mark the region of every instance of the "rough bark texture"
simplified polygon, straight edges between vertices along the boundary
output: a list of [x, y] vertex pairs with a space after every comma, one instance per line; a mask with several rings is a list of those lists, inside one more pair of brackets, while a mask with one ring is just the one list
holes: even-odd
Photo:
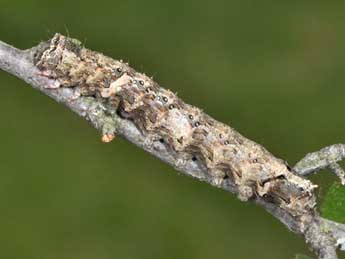
[[185, 103], [172, 92], [161, 87], [150, 78], [143, 74], [137, 72], [121, 61], [112, 59], [82, 47], [79, 41], [56, 34], [51, 40], [26, 51], [21, 51], [0, 42], [0, 68], [20, 78], [57, 101], [62, 103], [87, 120], [102, 133], [102, 140], [109, 143], [117, 133], [185, 174], [206, 182], [235, 194], [243, 201], [251, 200], [262, 206], [294, 232], [304, 235], [307, 241], [320, 258], [336, 258], [336, 245], [343, 244], [345, 229], [343, 225], [320, 218], [316, 209], [316, 198], [313, 190], [317, 187], [302, 176], [326, 167], [332, 168], [341, 178], [343, 170], [335, 163], [344, 157], [342, 145], [309, 155], [292, 169], [282, 160], [275, 157], [259, 144], [247, 139], [230, 127], [215, 120], [197, 108]]

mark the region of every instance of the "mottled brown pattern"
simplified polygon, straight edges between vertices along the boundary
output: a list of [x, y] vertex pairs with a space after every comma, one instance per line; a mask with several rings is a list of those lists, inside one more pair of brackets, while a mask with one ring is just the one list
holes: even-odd
[[60, 87], [73, 87], [78, 95], [91, 96], [103, 99], [105, 103], [115, 106], [122, 117], [133, 121], [138, 129], [147, 137], [165, 144], [168, 149], [177, 156], [200, 162], [206, 169], [214, 184], [220, 186], [225, 181], [231, 181], [237, 185], [239, 199], [246, 200], [261, 197], [267, 201], [277, 204], [293, 216], [298, 217], [307, 223], [313, 214], [315, 203], [313, 190], [316, 186], [309, 181], [295, 175], [288, 167], [284, 161], [276, 158], [260, 145], [248, 140], [230, 127], [212, 118], [196, 107], [186, 104], [172, 92], [161, 87], [146, 75], [137, 72], [126, 63], [106, 57], [102, 54], [83, 48], [80, 43], [60, 35], [56, 34], [42, 54], [36, 58], [36, 64], [43, 74], [58, 80]]

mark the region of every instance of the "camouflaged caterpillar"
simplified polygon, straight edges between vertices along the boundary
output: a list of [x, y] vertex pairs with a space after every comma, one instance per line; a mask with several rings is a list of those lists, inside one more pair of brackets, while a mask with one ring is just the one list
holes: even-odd
[[133, 122], [140, 131], [147, 137], [161, 142], [175, 155], [201, 163], [207, 170], [209, 177], [215, 185], [222, 185], [226, 180], [236, 184], [238, 191], [238, 196], [242, 201], [259, 197], [269, 202], [275, 203], [295, 217], [307, 218], [314, 213], [315, 199], [312, 191], [316, 186], [307, 180], [295, 175], [284, 161], [276, 158], [260, 145], [247, 139], [228, 126], [215, 120], [197, 108], [185, 103], [172, 92], [161, 87], [149, 77], [132, 69], [127, 63], [109, 58], [100, 53], [94, 52], [82, 47], [78, 41], [56, 34], [47, 45], [44, 51], [35, 57], [35, 64], [44, 74], [57, 80], [58, 84], [51, 87], [73, 87], [79, 95], [90, 96], [101, 99], [116, 108], [120, 116]]

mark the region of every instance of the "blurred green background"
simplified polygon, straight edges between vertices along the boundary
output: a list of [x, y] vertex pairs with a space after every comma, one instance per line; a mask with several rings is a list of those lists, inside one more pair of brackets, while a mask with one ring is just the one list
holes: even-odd
[[[246, 136], [262, 144], [275, 154], [293, 164], [307, 153], [333, 143], [345, 142], [345, 120], [343, 115], [345, 88], [345, 5], [344, 1], [260, 1], [238, 0], [160, 1], [156, 0], [136, 1], [86, 1], [0, 0], [0, 39], [21, 48], [28, 48], [52, 36], [54, 32], [68, 33], [84, 42], [87, 47], [130, 62], [132, 66], [153, 76], [162, 85], [175, 91], [187, 102], [199, 106], [216, 118], [231, 125]], [[262, 209], [252, 204], [242, 203], [230, 194], [207, 185], [179, 175], [171, 168], [120, 138], [110, 144], [101, 144], [99, 134], [84, 120], [12, 76], [0, 71], [1, 98], [0, 107], [0, 258], [19, 259], [144, 259], [273, 258], [292, 259], [297, 252], [311, 255], [302, 238], [289, 232], [284, 226]], [[324, 172], [311, 178], [320, 185], [320, 196], [324, 195], [335, 178]]]

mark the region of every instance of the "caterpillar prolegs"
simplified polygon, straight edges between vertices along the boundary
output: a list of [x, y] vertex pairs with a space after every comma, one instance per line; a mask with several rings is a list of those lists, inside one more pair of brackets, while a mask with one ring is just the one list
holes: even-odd
[[252, 199], [259, 197], [275, 204], [287, 211], [294, 217], [306, 217], [314, 213], [315, 199], [312, 191], [316, 186], [307, 180], [295, 175], [284, 161], [276, 158], [260, 145], [244, 137], [230, 127], [212, 118], [196, 107], [185, 103], [173, 92], [161, 87], [149, 77], [136, 71], [123, 61], [115, 60], [104, 55], [84, 48], [78, 41], [56, 34], [46, 45], [43, 51], [35, 57], [35, 64], [45, 75], [55, 79], [58, 83], [57, 87], [73, 87], [81, 96], [93, 96], [114, 107], [122, 118], [132, 121], [141, 132], [147, 137], [164, 144], [169, 151], [177, 157], [198, 161], [205, 169], [215, 185], [220, 185], [229, 180], [237, 186], [238, 197], [242, 200]]

